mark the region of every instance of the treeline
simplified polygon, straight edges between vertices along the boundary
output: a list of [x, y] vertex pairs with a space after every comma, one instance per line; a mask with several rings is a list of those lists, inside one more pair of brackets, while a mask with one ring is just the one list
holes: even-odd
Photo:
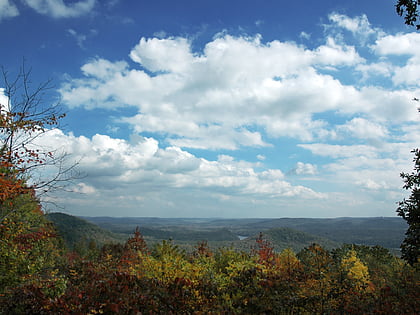
[[252, 314], [420, 314], [419, 287], [420, 279], [417, 265], [411, 266], [381, 247], [346, 245], [331, 251], [314, 244], [296, 253], [289, 248], [277, 253], [262, 234], [256, 239], [254, 247], [249, 251], [238, 251], [231, 248], [223, 248], [211, 251], [205, 242], [198, 243], [193, 252], [187, 253], [170, 241], [163, 241], [149, 249], [139, 230], [123, 244], [108, 244], [101, 247], [91, 246], [78, 253], [66, 250], [53, 228], [36, 205], [22, 195], [13, 205], [20, 208], [4, 219], [0, 226], [0, 306], [2, 314]]

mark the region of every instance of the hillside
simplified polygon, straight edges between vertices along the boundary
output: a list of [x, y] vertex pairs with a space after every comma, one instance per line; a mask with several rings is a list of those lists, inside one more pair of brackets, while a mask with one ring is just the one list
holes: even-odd
[[[394, 250], [399, 248], [407, 228], [405, 221], [398, 217], [354, 218], [315, 219], [311, 218], [289, 218], [267, 219], [252, 218], [244, 219], [229, 219], [181, 218], [148, 218], [136, 217], [132, 218], [92, 217], [85, 217], [85, 219], [101, 227], [117, 233], [131, 234], [138, 225], [143, 234], [157, 239], [192, 240], [206, 239], [210, 241], [215, 236], [219, 242], [223, 237], [239, 236], [252, 238], [262, 231], [265, 235], [270, 229], [286, 228], [309, 234], [315, 240], [332, 242], [329, 244], [339, 244], [343, 243], [369, 245], [377, 245]], [[230, 238], [228, 240], [234, 241]]]
[[[288, 228], [274, 228], [262, 232], [264, 239], [270, 242], [273, 247], [275, 251], [280, 252], [284, 249], [289, 248], [297, 252], [298, 252], [304, 248], [316, 243], [327, 249], [331, 249], [339, 247], [340, 243], [332, 241], [331, 240], [307, 233], [295, 230]], [[259, 235], [259, 233], [242, 240], [237, 246], [244, 250], [255, 248], [256, 244], [256, 240]]]
[[166, 240], [170, 239], [174, 240], [195, 242], [204, 240], [211, 241], [234, 241], [239, 240], [237, 236], [227, 229], [225, 228], [206, 230], [194, 230], [186, 228], [177, 227], [160, 229], [154, 228], [141, 227], [141, 232], [144, 237], [148, 237], [161, 240]]
[[321, 237], [289, 228], [286, 228], [275, 228], [265, 231], [263, 235], [266, 239], [270, 241], [274, 244], [274, 248], [279, 251], [286, 248], [290, 248], [297, 252], [298, 251], [305, 247], [307, 247], [314, 243], [318, 244], [325, 248], [330, 249], [340, 246], [340, 243]]
[[98, 245], [102, 245], [106, 243], [113, 243], [124, 242], [126, 239], [125, 235], [121, 235], [111, 232], [83, 219], [70, 215], [62, 213], [50, 213], [46, 216], [54, 225], [68, 248], [72, 249], [77, 243], [82, 242], [88, 243], [93, 240]]
[[406, 228], [405, 222], [399, 218], [345, 218], [323, 219], [298, 218], [262, 219], [224, 219], [180, 218], [146, 218], [76, 217], [61, 213], [52, 213], [47, 216], [53, 221], [69, 248], [73, 248], [76, 243], [94, 241], [99, 245], [106, 243], [124, 242], [138, 226], [147, 243], [151, 246], [164, 240], [171, 240], [187, 249], [192, 249], [199, 241], [206, 240], [212, 248], [223, 247], [231, 247], [244, 250], [248, 250], [255, 245], [255, 238], [261, 231], [277, 251], [291, 247], [295, 252], [315, 242], [326, 248], [339, 247], [342, 243], [369, 245], [378, 245], [397, 252], [400, 244], [403, 239]]
[[300, 218], [285, 218], [265, 220], [257, 223], [249, 224], [242, 227], [246, 230], [252, 230], [257, 231], [280, 227], [285, 227], [319, 236], [340, 243], [350, 243], [366, 245], [379, 245], [386, 248], [393, 249], [399, 248], [407, 228], [405, 221], [397, 217], [378, 217], [376, 218], [344, 218], [322, 219]]

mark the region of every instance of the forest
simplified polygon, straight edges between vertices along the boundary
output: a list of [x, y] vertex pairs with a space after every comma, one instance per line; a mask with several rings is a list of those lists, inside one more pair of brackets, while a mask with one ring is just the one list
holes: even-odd
[[14, 203], [20, 206], [19, 211], [5, 219], [0, 227], [1, 239], [0, 305], [2, 314], [261, 314], [416, 314], [420, 311], [418, 265], [412, 266], [380, 246], [344, 245], [329, 251], [314, 243], [297, 252], [287, 248], [277, 253], [261, 233], [253, 242], [253, 246], [247, 251], [224, 247], [212, 250], [205, 241], [198, 242], [191, 252], [187, 252], [168, 239], [149, 247], [138, 228], [125, 243], [110, 243], [98, 246], [94, 243], [88, 244], [83, 252], [67, 249], [54, 227], [41, 211], [36, 202], [28, 202], [29, 195], [22, 195]]

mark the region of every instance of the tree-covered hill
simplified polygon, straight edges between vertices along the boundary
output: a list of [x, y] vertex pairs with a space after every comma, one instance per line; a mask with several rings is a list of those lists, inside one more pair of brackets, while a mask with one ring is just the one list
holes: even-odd
[[[270, 229], [264, 232], [263, 235], [265, 239], [271, 242], [275, 250], [279, 252], [287, 248], [290, 248], [297, 252], [298, 251], [315, 243], [320, 245], [325, 248], [332, 249], [340, 246], [340, 243], [321, 237], [289, 228], [283, 228], [276, 228]], [[253, 240], [255, 243], [255, 236]]]
[[77, 245], [83, 243], [87, 245], [89, 242], [94, 241], [98, 247], [106, 243], [120, 243], [125, 241], [127, 237], [123, 235], [111, 232], [85, 220], [74, 216], [62, 213], [50, 213], [46, 216], [55, 226], [59, 235], [62, 237], [66, 245], [69, 249], [73, 249]]
[[283, 218], [266, 220], [244, 226], [243, 228], [252, 230], [256, 233], [272, 228], [285, 227], [315, 235], [340, 243], [371, 245], [378, 245], [390, 249], [394, 249], [399, 248], [408, 225], [401, 218], [395, 217], [373, 217], [371, 218], [337, 218], [325, 219], [303, 218]]
[[142, 227], [141, 230], [143, 236], [153, 238], [161, 240], [166, 240], [170, 239], [174, 240], [195, 242], [204, 240], [211, 241], [234, 241], [238, 240], [238, 237], [226, 228], [215, 229], [205, 230], [195, 230], [184, 228], [178, 227], [158, 229], [159, 228], [152, 228]]
[[401, 218], [395, 217], [349, 218], [333, 218], [329, 219], [319, 218], [276, 218], [272, 219], [250, 218], [245, 219], [191, 218], [152, 218], [132, 217], [128, 218], [96, 217], [83, 217], [88, 221], [113, 232], [131, 234], [138, 225], [146, 238], [150, 236], [160, 239], [179, 238], [183, 240], [189, 239], [203, 239], [203, 230], [208, 233], [205, 238], [210, 241], [212, 236], [222, 237], [222, 233], [218, 236], [219, 230], [226, 229], [234, 235], [253, 238], [261, 232], [266, 233], [269, 229], [286, 228], [310, 234], [324, 240], [329, 240], [334, 243], [340, 244], [345, 243], [349, 244], [378, 245], [393, 250], [398, 249], [404, 237], [407, 225]]

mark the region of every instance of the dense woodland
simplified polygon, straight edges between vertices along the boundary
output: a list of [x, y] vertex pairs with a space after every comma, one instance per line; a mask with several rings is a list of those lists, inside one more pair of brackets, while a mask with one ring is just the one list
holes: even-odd
[[16, 202], [21, 208], [5, 219], [0, 227], [1, 239], [0, 290], [2, 314], [102, 314], [119, 313], [128, 314], [145, 313], [180, 314], [265, 314], [346, 314], [350, 313], [415, 314], [420, 312], [419, 288], [420, 278], [417, 265], [411, 266], [381, 246], [344, 245], [331, 251], [314, 244], [307, 247], [297, 253], [290, 249], [274, 252], [272, 245], [261, 235], [255, 239], [253, 247], [248, 251], [240, 251], [228, 247], [210, 250], [206, 242], [198, 242], [193, 251], [188, 253], [170, 241], [163, 241], [149, 248], [138, 229], [125, 243], [106, 244], [98, 248], [94, 243], [87, 244], [83, 251], [69, 251], [35, 202], [28, 202], [31, 196], [23, 195]]

